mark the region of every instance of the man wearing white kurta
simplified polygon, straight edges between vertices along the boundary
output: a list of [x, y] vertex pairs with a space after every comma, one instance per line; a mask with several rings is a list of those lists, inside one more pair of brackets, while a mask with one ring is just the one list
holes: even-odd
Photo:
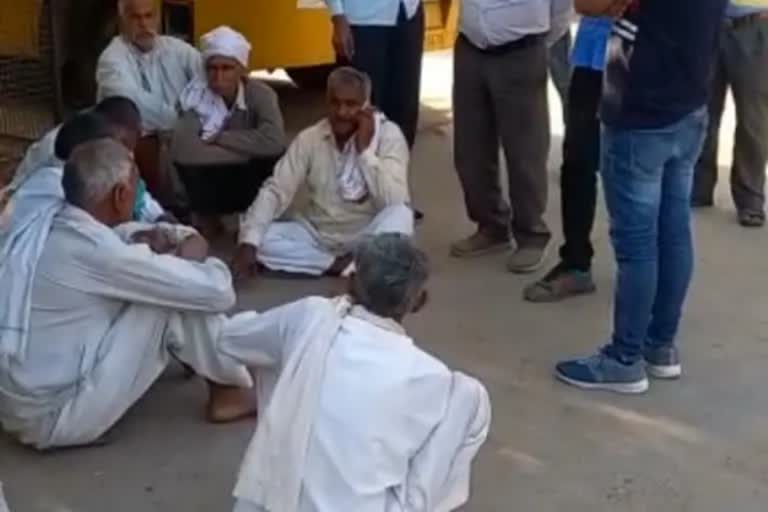
[[[413, 214], [409, 207], [408, 176], [409, 151], [404, 137], [397, 125], [369, 107], [371, 83], [366, 75], [351, 68], [343, 67], [334, 71], [329, 78], [327, 96], [329, 111], [328, 117], [299, 134], [275, 168], [273, 177], [266, 181], [255, 201], [241, 222], [240, 247], [234, 262], [234, 269], [238, 275], [251, 274], [259, 263], [271, 270], [314, 275], [342, 272], [349, 262], [349, 256], [357, 240], [363, 235], [387, 232], [413, 233]], [[308, 203], [301, 211], [287, 219], [278, 220], [290, 207], [298, 191], [303, 188], [308, 192]]]
[[[236, 358], [236, 350], [226, 356], [221, 347], [231, 342], [248, 347], [248, 326], [255, 312], [228, 318], [221, 314], [236, 302], [228, 268], [221, 261], [207, 257], [207, 244], [192, 229], [166, 225], [151, 232], [111, 228], [131, 219], [137, 175], [131, 154], [124, 146], [108, 138], [81, 144], [67, 162], [62, 182], [67, 203], [49, 194], [43, 202], [51, 217], [37, 219], [26, 233], [37, 241], [23, 255], [10, 246], [0, 264], [0, 289], [14, 291], [14, 300], [0, 310], [0, 424], [22, 442], [40, 449], [89, 444], [99, 439], [149, 388], [173, 355], [210, 381], [208, 416], [211, 421], [230, 421], [251, 413], [255, 410], [244, 389], [252, 386], [251, 374]], [[162, 238], [165, 243], [150, 245], [131, 243], [139, 238], [149, 240]]]
[[99, 58], [96, 75], [99, 99], [117, 95], [128, 97], [136, 103], [141, 113], [145, 134], [172, 130], [178, 117], [176, 105], [183, 90], [191, 80], [202, 73], [202, 64], [200, 54], [194, 47], [179, 39], [157, 34], [158, 14], [153, 0], [119, 0], [119, 8], [121, 33], [115, 37]]
[[96, 74], [99, 99], [109, 96], [120, 95], [132, 99], [139, 107], [143, 123], [143, 135], [136, 147], [134, 154], [138, 168], [150, 191], [167, 208], [182, 209], [185, 202], [183, 189], [168, 156], [171, 133], [178, 118], [177, 105], [180, 95], [186, 86], [203, 72], [200, 54], [194, 47], [179, 39], [158, 34], [160, 24], [159, 3], [154, 0], [118, 0], [120, 34], [115, 37], [99, 58]]
[[[490, 420], [490, 403], [484, 387], [475, 379], [448, 369], [442, 362], [418, 348], [402, 327], [402, 318], [426, 304], [427, 257], [405, 235], [392, 233], [364, 239], [356, 248], [356, 272], [350, 282], [350, 296], [333, 300], [313, 297], [263, 313], [251, 328], [250, 346], [270, 352], [273, 370], [261, 369], [260, 421], [244, 460], [235, 491], [235, 512], [427, 512], [455, 510], [468, 500], [471, 463], [487, 436]], [[242, 357], [247, 356], [249, 347], [233, 345]]]

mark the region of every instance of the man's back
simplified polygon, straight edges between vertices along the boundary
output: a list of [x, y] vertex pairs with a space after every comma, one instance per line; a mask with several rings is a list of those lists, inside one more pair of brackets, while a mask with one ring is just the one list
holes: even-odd
[[417, 348], [397, 324], [369, 314], [360, 308], [355, 308], [350, 316], [346, 317], [328, 357], [318, 414], [314, 423], [303, 480], [302, 511], [328, 512], [342, 510], [381, 512], [389, 509], [396, 499], [394, 491], [406, 484], [410, 461], [444, 417], [450, 397], [452, 374], [442, 363]]
[[[130, 305], [167, 308], [166, 317], [175, 309], [183, 311], [221, 311], [229, 307], [233, 294], [230, 288], [230, 276], [224, 264], [213, 260], [198, 264], [167, 256], [153, 255], [146, 245], [126, 245], [115, 231], [99, 223], [84, 211], [67, 205], [55, 217], [36, 268], [29, 270], [35, 273], [32, 291], [28, 351], [24, 363], [12, 366], [13, 379], [18, 393], [42, 396], [51, 396], [69, 391], [91, 372], [100, 360], [110, 349], [116, 335], [122, 333], [117, 324]], [[159, 337], [163, 335], [164, 323], [148, 324], [134, 327], [134, 336]]]
[[606, 84], [601, 115], [605, 124], [630, 128], [659, 128], [673, 123], [706, 104], [713, 65], [713, 56], [727, 0], [635, 0], [623, 18], [616, 21], [608, 50], [606, 72]]

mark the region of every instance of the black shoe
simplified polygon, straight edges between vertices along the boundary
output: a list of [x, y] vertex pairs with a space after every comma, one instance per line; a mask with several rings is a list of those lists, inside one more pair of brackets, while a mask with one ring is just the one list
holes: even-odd
[[714, 206], [714, 200], [711, 198], [703, 198], [691, 197], [691, 208], [706, 208]]

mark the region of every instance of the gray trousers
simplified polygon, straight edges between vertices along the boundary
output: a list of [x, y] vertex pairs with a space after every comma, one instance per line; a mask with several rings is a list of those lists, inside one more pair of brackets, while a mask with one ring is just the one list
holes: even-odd
[[755, 20], [735, 24], [729, 23], [725, 25], [722, 34], [709, 110], [710, 114], [710, 125], [704, 149], [696, 170], [693, 194], [694, 200], [711, 201], [718, 176], [717, 156], [720, 122], [724, 108], [727, 90], [730, 85], [735, 102], [737, 122], [731, 174], [731, 189], [734, 202], [738, 210], [758, 214], [763, 212], [765, 198], [764, 194], [766, 165], [768, 161], [768, 20]]
[[553, 44], [549, 49], [548, 67], [550, 76], [555, 87], [562, 104], [563, 115], [564, 121], [569, 108], [568, 104], [569, 90], [572, 72], [572, 67], [570, 62], [572, 47], [572, 37], [570, 31], [566, 31], [564, 35]]
[[[463, 188], [468, 215], [480, 228], [506, 233], [509, 228], [516, 238], [528, 234], [548, 234], [548, 229], [543, 219], [548, 195], [547, 163], [550, 140], [550, 132], [547, 96], [547, 48], [543, 37], [523, 47], [517, 47], [494, 53], [479, 50], [462, 37], [455, 44], [453, 105], [454, 113], [454, 153], [455, 165]], [[509, 189], [509, 202], [503, 197], [499, 169], [499, 142], [506, 158]]]

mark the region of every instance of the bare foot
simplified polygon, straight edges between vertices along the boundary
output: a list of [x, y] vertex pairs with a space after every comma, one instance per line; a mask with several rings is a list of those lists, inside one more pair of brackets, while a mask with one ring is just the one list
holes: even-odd
[[207, 420], [213, 423], [224, 423], [233, 422], [250, 417], [255, 417], [257, 413], [257, 402], [253, 390], [229, 386], [225, 386], [209, 382], [209, 401], [207, 407]]

